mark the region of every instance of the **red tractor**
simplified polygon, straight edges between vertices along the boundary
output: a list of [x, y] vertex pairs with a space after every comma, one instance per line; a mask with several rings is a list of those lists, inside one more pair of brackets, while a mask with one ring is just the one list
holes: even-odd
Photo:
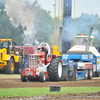
[[36, 79], [34, 78], [38, 78], [40, 82], [45, 82], [48, 77], [51, 81], [60, 81], [62, 76], [62, 65], [61, 58], [57, 57], [56, 55], [52, 55], [50, 50], [50, 46], [46, 43], [42, 42], [39, 46], [37, 50], [37, 53], [35, 54], [30, 54], [28, 55], [28, 59], [25, 60], [24, 68], [22, 69], [21, 74], [21, 78], [22, 82], [27, 82], [28, 79], [30, 81]]

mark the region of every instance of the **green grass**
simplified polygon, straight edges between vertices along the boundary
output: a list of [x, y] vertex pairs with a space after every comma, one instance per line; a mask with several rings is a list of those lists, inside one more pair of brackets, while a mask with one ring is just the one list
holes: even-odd
[[27, 97], [40, 95], [53, 94], [61, 94], [76, 93], [87, 93], [96, 92], [100, 92], [100, 87], [62, 87], [60, 92], [51, 92], [49, 91], [49, 87], [45, 87], [43, 88], [14, 88], [4, 89], [0, 89], [0, 97], [5, 97], [3, 96], [7, 97], [11, 97], [22, 96], [26, 96]]

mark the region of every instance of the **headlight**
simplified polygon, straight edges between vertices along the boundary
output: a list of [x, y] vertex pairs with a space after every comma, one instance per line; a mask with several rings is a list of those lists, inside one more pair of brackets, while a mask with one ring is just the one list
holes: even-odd
[[16, 53], [18, 56], [19, 52], [20, 51], [15, 51], [15, 55]]

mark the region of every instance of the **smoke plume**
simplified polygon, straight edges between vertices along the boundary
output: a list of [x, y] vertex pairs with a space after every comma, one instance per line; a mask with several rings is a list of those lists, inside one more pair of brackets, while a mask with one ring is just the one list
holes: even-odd
[[64, 6], [63, 13], [64, 11], [63, 16], [63, 25], [62, 38], [62, 53], [67, 53], [67, 52], [70, 48], [71, 40], [73, 40], [74, 33], [73, 35], [72, 31], [73, 33], [72, 29], [72, 26], [71, 19], [72, 21], [71, 17], [71, 13], [72, 7], [71, 9], [72, 5], [72, 0], [64, 0]]
[[[23, 27], [24, 29], [25, 25], [27, 27], [27, 31], [26, 32], [28, 31], [29, 33], [30, 29], [31, 31], [34, 25], [33, 24], [34, 19], [34, 15], [31, 10], [31, 7], [25, 4], [25, 1], [27, 0], [18, 0], [20, 1], [16, 0], [6, 0], [7, 2], [5, 6], [6, 10], [7, 10], [7, 14], [10, 18], [10, 21], [16, 26], [18, 26], [20, 23]], [[33, 0], [28, 0], [31, 1]]]
[[7, 14], [10, 18], [11, 23], [16, 27], [19, 27], [17, 26], [22, 25], [23, 29], [24, 29], [24, 33], [25, 35], [30, 34], [30, 35], [33, 34], [34, 28], [34, 20], [35, 18], [34, 17], [37, 12], [35, 10], [34, 4], [36, 0], [6, 0], [5, 7]]

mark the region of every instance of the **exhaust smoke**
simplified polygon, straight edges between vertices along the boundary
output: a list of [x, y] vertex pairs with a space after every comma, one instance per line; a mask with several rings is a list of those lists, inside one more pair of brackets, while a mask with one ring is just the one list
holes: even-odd
[[[31, 30], [32, 29], [34, 25], [33, 24], [34, 19], [34, 15], [31, 10], [31, 6], [28, 5], [24, 2], [26, 1], [28, 0], [26, 0], [6, 0], [6, 5], [5, 6], [7, 13], [7, 14], [10, 18], [10, 21], [17, 27], [20, 23], [23, 27], [24, 29], [25, 25], [27, 27], [27, 31]], [[29, 1], [33, 1], [31, 0], [29, 0]]]
[[63, 26], [62, 37], [61, 35], [62, 39], [62, 53], [67, 53], [67, 52], [70, 48], [72, 38], [73, 40], [72, 26], [71, 19], [72, 21], [71, 17], [72, 5], [72, 0], [64, 0], [64, 4], [63, 8], [64, 6], [63, 10], [64, 14], [63, 12]]
[[[26, 34], [31, 35], [34, 33], [34, 23], [33, 25], [34, 21], [35, 17], [34, 19], [36, 13], [35, 9], [34, 4], [36, 0], [4, 0], [6, 1], [5, 6], [6, 12], [7, 14], [10, 18], [9, 19], [14, 26], [17, 27], [21, 24], [24, 30], [24, 35], [28, 35]], [[28, 40], [30, 39], [29, 37]]]

